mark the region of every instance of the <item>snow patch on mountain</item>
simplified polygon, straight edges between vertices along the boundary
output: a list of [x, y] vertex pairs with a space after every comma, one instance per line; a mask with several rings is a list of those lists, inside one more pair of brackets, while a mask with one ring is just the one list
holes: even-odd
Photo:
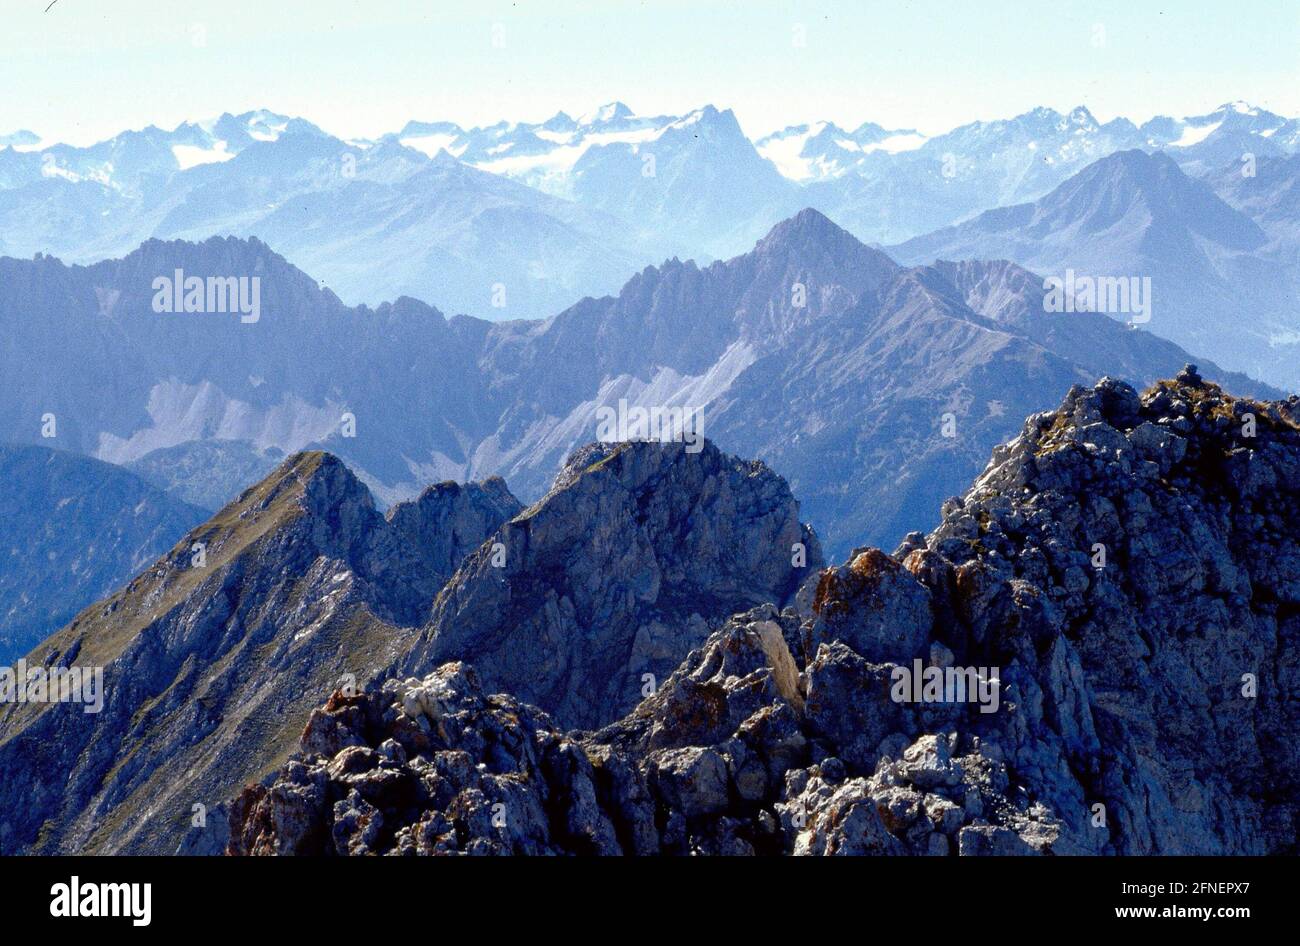
[[1208, 137], [1222, 126], [1222, 122], [1218, 122], [1201, 126], [1185, 125], [1181, 137], [1175, 141], [1169, 143], [1169, 147], [1185, 148], [1199, 143]]
[[445, 150], [454, 157], [459, 157], [467, 149], [465, 144], [456, 145], [460, 135], [445, 133], [411, 136], [399, 138], [399, 142], [404, 146], [417, 150], [429, 157], [436, 157], [438, 153]]
[[553, 171], [571, 171], [581, 157], [590, 148], [618, 144], [638, 145], [658, 139], [667, 128], [651, 127], [624, 131], [596, 132], [585, 135], [573, 144], [562, 146], [541, 154], [507, 158], [495, 161], [478, 162], [473, 165], [478, 169], [507, 176], [525, 176], [538, 170]]
[[881, 141], [864, 145], [856, 146], [862, 153], [869, 153], [880, 151], [891, 154], [897, 154], [918, 149], [929, 140], [927, 136], [914, 132], [891, 135]]
[[797, 126], [764, 138], [757, 143], [756, 148], [761, 156], [774, 164], [782, 175], [791, 181], [803, 181], [819, 176], [814, 170], [812, 159], [804, 157], [802, 153], [808, 140], [822, 132], [828, 126], [824, 121], [811, 125]]
[[227, 142], [219, 140], [209, 147], [179, 144], [172, 145], [172, 151], [180, 170], [186, 170], [203, 164], [218, 163], [233, 159], [237, 155], [227, 150]]

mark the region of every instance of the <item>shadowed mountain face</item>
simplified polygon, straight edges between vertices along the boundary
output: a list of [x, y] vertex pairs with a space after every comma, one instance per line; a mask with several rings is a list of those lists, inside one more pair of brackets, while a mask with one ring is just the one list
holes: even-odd
[[208, 512], [165, 493], [125, 470], [93, 459], [37, 446], [0, 445], [0, 610], [0, 665], [7, 665], [69, 621], [83, 607], [115, 590], [174, 544], [188, 530], [208, 516]]
[[[698, 408], [703, 433], [727, 450], [762, 459], [789, 480], [830, 551], [840, 555], [862, 540], [889, 546], [912, 527], [929, 525], [939, 502], [975, 474], [991, 446], [1014, 434], [1018, 417], [1049, 406], [1050, 392], [1109, 373], [1146, 383], [1188, 361], [1188, 354], [1096, 314], [1047, 314], [1040, 281], [1002, 262], [903, 268], [810, 209], [774, 228], [749, 254], [703, 267], [674, 259], [636, 274], [615, 298], [585, 299], [545, 322], [491, 323], [443, 314], [413, 299], [352, 310], [259, 242], [219, 238], [199, 244], [149, 242], [124, 260], [70, 268], [54, 260], [0, 260], [0, 317], [13, 327], [0, 346], [0, 435], [32, 441], [46, 412], [58, 417], [58, 445], [140, 469], [181, 496], [229, 497], [278, 452], [325, 447], [345, 459], [383, 504], [414, 496], [429, 481], [503, 475], [525, 501], [541, 497], [569, 454], [599, 436], [600, 409]], [[260, 278], [260, 317], [245, 323], [239, 315], [155, 312], [153, 280], [184, 275]], [[1239, 390], [1260, 391], [1244, 379], [1228, 379]], [[1226, 377], [1202, 358], [1208, 377]]]
[[[103, 711], [87, 714], [79, 704], [5, 703], [0, 709], [0, 852], [210, 852], [224, 845], [222, 804], [242, 786], [279, 766], [293, 749], [309, 710], [336, 689], [397, 666], [423, 667], [433, 655], [474, 654], [501, 683], [518, 683], [574, 724], [603, 725], [636, 703], [649, 673], [663, 677], [732, 612], [760, 603], [783, 604], [824, 561], [784, 482], [760, 463], [735, 461], [707, 443], [699, 454], [671, 445], [641, 443], [584, 450], [540, 503], [524, 512], [499, 478], [465, 486], [443, 483], [380, 516], [366, 488], [336, 457], [319, 452], [294, 455], [111, 597], [86, 610], [28, 656], [34, 666], [103, 668]], [[194, 804], [212, 810], [206, 830], [189, 831]]]
[[708, 444], [696, 455], [679, 445], [594, 445], [574, 453], [551, 492], [529, 512], [510, 521], [468, 560], [438, 596], [430, 621], [403, 665], [412, 673], [449, 659], [473, 660], [490, 684], [544, 706], [567, 726], [593, 729], [620, 716], [674, 669], [682, 656], [703, 641], [719, 617], [762, 602], [784, 602], [824, 563], [818, 538], [798, 520], [798, 508], [786, 484], [760, 463], [739, 461]]
[[[1045, 277], [1067, 278], [1068, 271], [1085, 278], [1149, 279], [1151, 310], [1139, 313], [1133, 304], [1108, 310], [1100, 301], [1097, 308], [1122, 321], [1149, 319], [1142, 327], [1195, 352], [1212, 353], [1223, 365], [1288, 389], [1300, 386], [1295, 364], [1300, 337], [1295, 266], [1253, 219], [1222, 201], [1206, 183], [1187, 177], [1170, 157], [1127, 150], [1097, 161], [1034, 203], [990, 210], [967, 222], [910, 240], [890, 250], [900, 259], [917, 263], [941, 259], [1010, 259]], [[1240, 188], [1245, 201], [1249, 188]]]
[[869, 548], [821, 574], [810, 610], [764, 606], [733, 616], [628, 715], [597, 732], [575, 732], [510, 693], [496, 694], [469, 662], [453, 661], [353, 694], [336, 693], [310, 716], [295, 759], [263, 784], [248, 786], [231, 806], [231, 854], [576, 854], [1248, 855], [1295, 854], [1300, 757], [1292, 737], [1300, 717], [1293, 695], [1300, 674], [1294, 651], [1300, 629], [1300, 404], [1235, 398], [1187, 369], [1141, 394], [1113, 378], [1071, 390], [1056, 410], [1032, 415], [928, 536], [915, 535], [892, 555]]

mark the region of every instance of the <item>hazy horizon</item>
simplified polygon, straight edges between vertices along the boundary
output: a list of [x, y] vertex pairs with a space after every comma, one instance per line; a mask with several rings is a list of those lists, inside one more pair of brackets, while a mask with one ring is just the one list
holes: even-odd
[[[563, 2], [529, 10], [494, 1], [432, 9], [416, 3], [290, 2], [271, 8], [248, 1], [188, 0], [161, 9], [140, 0], [95, 7], [76, 0], [35, 0], [10, 13], [0, 45], [0, 83], [13, 92], [0, 119], [0, 135], [28, 129], [48, 143], [85, 145], [152, 124], [163, 128], [261, 108], [310, 120], [340, 138], [371, 138], [398, 130], [408, 120], [447, 120], [468, 128], [506, 121], [541, 121], [562, 110], [575, 117], [616, 99], [640, 114], [680, 114], [709, 103], [732, 110], [751, 139], [793, 124], [826, 120], [851, 128], [867, 122], [935, 135], [972, 121], [1008, 118], [1042, 105], [1064, 112], [1083, 104], [1101, 121], [1201, 114], [1238, 99], [1286, 116], [1300, 115], [1300, 11], [1286, 3], [1261, 0], [1231, 7], [1197, 1], [1166, 12], [1113, 2], [1066, 3], [1046, 18], [1037, 6], [1013, 1], [953, 9], [934, 3], [844, 5], [813, 1], [758, 8], [729, 2], [710, 5]], [[300, 36], [289, 56], [277, 37]], [[991, 62], [1016, 64], [990, 71]]]

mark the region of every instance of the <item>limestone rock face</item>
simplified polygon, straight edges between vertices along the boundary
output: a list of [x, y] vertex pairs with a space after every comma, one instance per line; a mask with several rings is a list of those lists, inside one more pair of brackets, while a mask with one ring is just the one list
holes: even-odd
[[[244, 785], [279, 767], [297, 746], [324, 754], [340, 731], [331, 718], [302, 727], [310, 712], [334, 692], [374, 687], [396, 666], [424, 678], [445, 661], [472, 658], [491, 690], [517, 690], [570, 725], [601, 726], [625, 714], [735, 611], [785, 600], [824, 564], [816, 535], [802, 524], [788, 486], [765, 466], [728, 457], [706, 443], [695, 453], [680, 444], [633, 443], [581, 449], [548, 495], [526, 513], [499, 478], [463, 485], [443, 483], [380, 516], [367, 488], [336, 457], [322, 453], [297, 454], [187, 537], [117, 595], [88, 610], [33, 652], [36, 664], [104, 668], [104, 712], [87, 716], [78, 705], [0, 705], [0, 852], [210, 853], [226, 847], [227, 801]], [[369, 850], [378, 802], [363, 793], [340, 810], [351, 851]], [[713, 758], [664, 776], [706, 810], [719, 805], [718, 781], [703, 795], [690, 784], [697, 771], [720, 772]], [[346, 776], [383, 748], [355, 736], [340, 745], [352, 751], [330, 771]], [[785, 693], [796, 693], [798, 669], [790, 658], [780, 668]], [[781, 629], [767, 628], [768, 647], [785, 646]], [[311, 800], [295, 789], [295, 805]]]
[[664, 678], [729, 615], [766, 602], [781, 603], [793, 597], [801, 581], [823, 565], [818, 537], [799, 521], [799, 508], [784, 481], [762, 464], [727, 457], [706, 440], [698, 453], [680, 443], [593, 444], [572, 456], [546, 498], [511, 520], [474, 553], [437, 598], [429, 624], [404, 665], [405, 671], [422, 675], [447, 660], [471, 661], [489, 689], [502, 690], [549, 710], [563, 726], [592, 729], [614, 721], [638, 704], [646, 687]]
[[1300, 756], [1293, 742], [1300, 712], [1291, 696], [1300, 681], [1300, 402], [1259, 402], [1231, 397], [1190, 369], [1142, 394], [1112, 379], [1071, 391], [1059, 409], [1029, 418], [1019, 438], [1001, 447], [968, 494], [945, 503], [943, 523], [929, 536], [910, 536], [894, 556], [862, 549], [844, 566], [823, 572], [809, 613], [765, 604], [736, 615], [690, 652], [672, 674], [622, 718], [596, 731], [573, 731], [511, 696], [490, 696], [467, 664], [451, 662], [348, 698], [337, 695], [313, 716], [295, 760], [232, 804], [231, 853], [596, 853], [1020, 855], [1025, 854], [1295, 854]]

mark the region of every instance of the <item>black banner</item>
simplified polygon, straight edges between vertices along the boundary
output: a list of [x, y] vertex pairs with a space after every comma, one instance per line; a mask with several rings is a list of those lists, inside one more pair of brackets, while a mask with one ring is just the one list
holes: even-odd
[[924, 924], [961, 922], [962, 916], [992, 924], [1052, 923], [1043, 929], [1202, 927], [1228, 933], [1256, 919], [1287, 920], [1290, 862], [1272, 858], [1022, 859], [861, 859], [856, 863], [821, 864], [741, 860], [671, 863], [665, 860], [597, 864], [575, 859], [548, 862], [433, 859], [30, 858], [0, 860], [0, 897], [10, 918], [53, 927], [102, 928], [127, 936], [279, 930], [339, 933], [354, 923], [362, 927], [438, 914], [482, 921], [487, 909], [494, 929], [510, 924], [555, 926], [560, 915], [581, 911], [585, 939], [599, 934], [590, 911], [609, 911], [616, 923], [641, 915], [658, 925], [675, 911], [724, 909], [729, 921], [765, 928], [786, 918], [802, 926], [818, 912], [881, 915]]

